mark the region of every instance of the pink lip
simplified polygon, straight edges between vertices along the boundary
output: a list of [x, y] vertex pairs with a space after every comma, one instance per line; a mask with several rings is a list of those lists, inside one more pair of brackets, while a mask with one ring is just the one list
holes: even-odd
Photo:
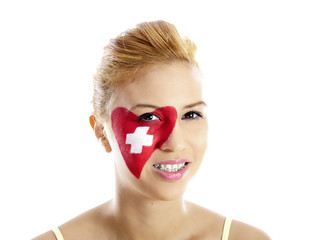
[[163, 161], [156, 164], [178, 164], [188, 162], [188, 163], [183, 169], [176, 172], [168, 172], [161, 170], [157, 168], [153, 168], [154, 170], [159, 176], [168, 181], [174, 181], [179, 180], [184, 177], [187, 172], [188, 169], [191, 163], [186, 160], [185, 160], [181, 159], [183, 160], [173, 161], [171, 160], [167, 161]]

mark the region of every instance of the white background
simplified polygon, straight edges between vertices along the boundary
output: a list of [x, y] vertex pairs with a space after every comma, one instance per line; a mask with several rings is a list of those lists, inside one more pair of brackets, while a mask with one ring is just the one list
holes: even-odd
[[320, 201], [319, 192], [320, 124], [320, 69], [320, 9], [316, 1], [303, 0], [235, 1], [116, 1], [31, 1], [13, 0], [0, 3], [1, 42], [0, 47], [1, 80], [0, 85], [0, 160], [0, 182], [1, 186], [0, 225], [1, 239], [28, 239], [52, 228], [87, 210], [112, 198], [114, 188], [112, 159], [103, 150], [95, 138], [88, 121], [91, 111], [92, 77], [102, 55], [102, 49], [112, 37], [142, 21], [163, 19], [174, 23], [183, 35], [187, 35], [197, 43], [199, 48], [199, 59], [204, 72], [210, 123], [210, 142], [208, 151], [201, 169], [189, 187], [186, 198], [217, 212], [248, 223], [263, 229], [275, 239], [320, 239], [319, 227]]

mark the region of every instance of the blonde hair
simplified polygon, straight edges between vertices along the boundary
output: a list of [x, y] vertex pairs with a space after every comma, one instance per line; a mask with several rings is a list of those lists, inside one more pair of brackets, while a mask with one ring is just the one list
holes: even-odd
[[165, 64], [173, 62], [182, 62], [199, 67], [195, 57], [196, 51], [196, 46], [192, 41], [187, 38], [182, 38], [174, 25], [164, 21], [154, 21], [140, 23], [134, 28], [128, 30], [117, 37], [110, 40], [109, 44], [104, 49], [104, 53], [100, 64], [94, 77], [94, 88], [93, 101], [94, 115], [96, 119], [101, 125], [110, 114], [110, 106], [113, 102], [115, 97], [115, 93], [117, 89], [121, 84], [129, 81], [134, 78], [134, 74], [148, 66], [155, 64]]

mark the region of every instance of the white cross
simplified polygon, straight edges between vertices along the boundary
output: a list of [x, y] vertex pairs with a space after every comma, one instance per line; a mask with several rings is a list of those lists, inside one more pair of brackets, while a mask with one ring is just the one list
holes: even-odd
[[153, 139], [153, 135], [147, 135], [147, 131], [148, 131], [150, 127], [137, 127], [134, 133], [127, 134], [126, 137], [126, 144], [131, 144], [131, 148], [130, 152], [133, 153], [140, 154], [142, 151], [143, 146], [151, 146], [152, 144]]

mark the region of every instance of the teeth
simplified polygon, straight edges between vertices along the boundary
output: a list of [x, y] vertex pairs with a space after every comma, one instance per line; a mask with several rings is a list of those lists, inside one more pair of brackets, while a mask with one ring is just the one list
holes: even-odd
[[174, 172], [178, 171], [178, 164], [176, 164], [172, 165], [172, 169], [171, 167], [172, 172]]
[[170, 172], [176, 172], [183, 169], [186, 165], [186, 163], [183, 163], [179, 164], [157, 164], [153, 165], [154, 167], [163, 171]]

